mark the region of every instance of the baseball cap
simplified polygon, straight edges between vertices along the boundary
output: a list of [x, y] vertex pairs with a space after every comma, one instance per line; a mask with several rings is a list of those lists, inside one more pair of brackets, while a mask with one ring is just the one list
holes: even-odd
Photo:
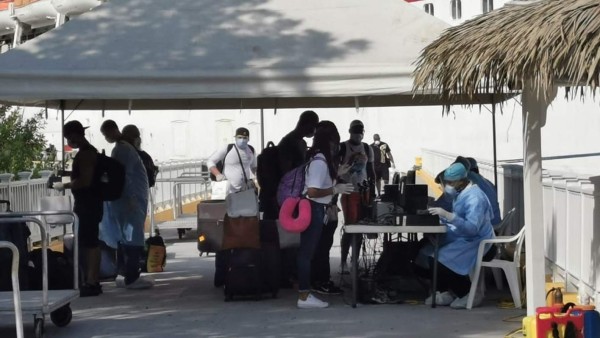
[[77, 120], [73, 120], [66, 123], [63, 127], [63, 135], [84, 135], [85, 133], [85, 129], [89, 128], [87, 127], [83, 127], [81, 123]]
[[241, 127], [236, 129], [235, 136], [242, 136], [249, 137], [249, 130], [243, 127]]
[[350, 127], [349, 132], [352, 133], [363, 133], [364, 131], [364, 124], [359, 120], [354, 120], [350, 123]]

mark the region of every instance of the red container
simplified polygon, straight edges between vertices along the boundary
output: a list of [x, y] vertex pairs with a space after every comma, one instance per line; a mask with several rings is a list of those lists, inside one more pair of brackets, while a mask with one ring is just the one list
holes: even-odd
[[560, 313], [561, 307], [541, 307], [536, 310], [536, 322], [537, 338], [552, 338], [552, 323], [556, 323], [558, 326], [559, 336], [563, 338], [565, 329], [568, 322], [572, 322], [574, 324], [577, 334], [576, 338], [583, 338], [584, 316], [584, 310], [575, 308], [570, 309], [565, 313]]

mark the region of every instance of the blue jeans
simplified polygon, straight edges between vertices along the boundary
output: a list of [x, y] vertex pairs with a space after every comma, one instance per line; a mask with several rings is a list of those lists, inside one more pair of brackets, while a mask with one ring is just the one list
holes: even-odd
[[301, 233], [301, 239], [297, 257], [297, 269], [299, 288], [299, 292], [310, 291], [311, 287], [311, 262], [320, 239], [324, 224], [325, 209], [325, 205], [310, 200], [311, 206], [311, 222], [309, 226], [305, 231]]

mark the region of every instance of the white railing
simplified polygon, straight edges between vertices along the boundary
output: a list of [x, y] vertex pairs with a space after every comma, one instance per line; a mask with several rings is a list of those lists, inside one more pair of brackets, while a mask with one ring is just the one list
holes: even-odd
[[[574, 291], [578, 287], [580, 292], [600, 302], [600, 278], [596, 272], [600, 266], [600, 176], [580, 176], [570, 173], [543, 170], [542, 180], [543, 188], [543, 215], [545, 234], [545, 251], [547, 272], [552, 274], [555, 281], [564, 281], [568, 291]], [[523, 225], [523, 191], [522, 164], [499, 162], [498, 167], [498, 199], [503, 213], [514, 205], [519, 212], [518, 225]], [[423, 169], [433, 175], [443, 170], [456, 159], [456, 155], [430, 150], [423, 150]], [[489, 161], [477, 159], [482, 175], [493, 181], [493, 166]]]
[[[158, 163], [159, 169], [158, 181], [153, 189], [154, 197], [154, 205], [149, 206], [149, 210], [159, 211], [170, 208], [173, 206], [206, 197], [208, 184], [203, 183], [179, 185], [176, 196], [174, 196], [174, 188], [177, 182], [176, 178], [187, 177], [209, 177], [205, 168], [203, 172], [203, 160], [191, 160], [174, 162]], [[0, 200], [7, 200], [11, 202], [11, 209], [16, 212], [33, 211], [41, 210], [40, 200], [46, 196], [55, 196], [61, 193], [47, 187], [48, 178], [27, 179], [15, 181], [11, 179], [7, 181], [7, 177], [3, 177], [4, 181], [0, 181]], [[31, 242], [38, 242], [41, 238], [37, 227], [31, 227]], [[63, 234], [62, 227], [50, 228], [49, 239]]]

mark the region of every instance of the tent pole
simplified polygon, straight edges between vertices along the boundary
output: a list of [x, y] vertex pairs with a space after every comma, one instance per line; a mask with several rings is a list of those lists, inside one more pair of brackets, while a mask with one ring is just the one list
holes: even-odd
[[498, 185], [497, 168], [497, 151], [496, 130], [496, 105], [492, 97], [492, 112], [493, 134], [493, 153], [494, 175], [494, 184], [497, 190]]
[[264, 125], [264, 110], [262, 107], [260, 110], [260, 119], [261, 137], [261, 150], [264, 150], [265, 144]]
[[61, 130], [60, 132], [61, 136], [62, 152], [61, 150], [62, 158], [61, 164], [62, 170], [61, 176], [62, 175], [64, 175], [65, 169], [65, 157], [66, 159], [65, 152], [65, 142], [63, 129], [65, 122], [65, 102], [64, 100], [60, 100], [61, 120]]

